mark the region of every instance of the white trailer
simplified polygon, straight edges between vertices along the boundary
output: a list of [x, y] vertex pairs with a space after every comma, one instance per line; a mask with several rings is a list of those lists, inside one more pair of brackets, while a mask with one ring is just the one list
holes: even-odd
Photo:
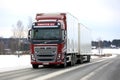
[[72, 60], [69, 60], [73, 58], [70, 58], [74, 56], [70, 56], [74, 54], [75, 55], [74, 58], [75, 62], [82, 63], [84, 62], [82, 61], [86, 61], [88, 62], [90, 61], [91, 47], [91, 32], [88, 28], [83, 25], [84, 24], [79, 23], [77, 18], [69, 14], [65, 15], [67, 16], [66, 20], [67, 24], [67, 31], [66, 29], [67, 33], [67, 53], [69, 56], [68, 55], [69, 59], [68, 62], [72, 62]]

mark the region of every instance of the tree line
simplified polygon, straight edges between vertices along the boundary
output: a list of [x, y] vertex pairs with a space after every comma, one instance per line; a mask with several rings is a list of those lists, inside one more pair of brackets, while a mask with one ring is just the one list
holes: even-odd
[[20, 38], [22, 39], [16, 38], [0, 38], [0, 54], [4, 55], [5, 54], [29, 54], [29, 43], [26, 38]]
[[92, 46], [95, 48], [100, 48], [98, 47], [103, 48], [120, 48], [120, 39], [115, 39], [111, 41], [104, 40], [102, 41], [103, 40], [96, 41], [92, 41]]

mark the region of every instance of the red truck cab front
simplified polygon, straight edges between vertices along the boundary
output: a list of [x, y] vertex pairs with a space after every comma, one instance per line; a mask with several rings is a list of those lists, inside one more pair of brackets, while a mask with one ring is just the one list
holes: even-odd
[[64, 65], [65, 61], [66, 45], [66, 21], [65, 14], [61, 13], [63, 14], [37, 14], [36, 17], [36, 22], [33, 23], [32, 27], [29, 32], [28, 37], [29, 40], [31, 44], [30, 46], [31, 52], [31, 63], [33, 67], [34, 68], [38, 68], [39, 65], [52, 65], [50, 64], [59, 65]]

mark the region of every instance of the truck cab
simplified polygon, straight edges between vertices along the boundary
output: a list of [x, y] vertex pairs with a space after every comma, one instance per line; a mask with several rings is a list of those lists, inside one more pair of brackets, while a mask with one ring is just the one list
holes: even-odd
[[58, 14], [56, 15], [52, 15], [51, 17], [47, 15], [41, 14], [37, 14], [36, 17], [36, 22], [33, 23], [32, 27], [29, 31], [28, 36], [28, 38], [31, 44], [30, 48], [31, 50], [31, 63], [33, 67], [34, 68], [38, 68], [39, 65], [46, 65], [57, 64], [61, 65], [59, 64], [64, 64], [64, 57], [65, 51], [63, 51], [63, 49], [65, 46], [65, 42], [66, 34], [64, 18], [65, 17], [64, 14], [62, 14], [58, 16]]

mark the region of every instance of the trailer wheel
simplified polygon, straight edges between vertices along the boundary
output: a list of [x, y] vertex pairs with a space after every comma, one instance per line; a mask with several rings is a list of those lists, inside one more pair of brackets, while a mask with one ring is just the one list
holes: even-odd
[[87, 62], [91, 62], [90, 61], [91, 56], [89, 55], [87, 55]]
[[39, 68], [38, 67], [38, 65], [36, 64], [32, 64], [32, 67], [35, 69]]
[[80, 56], [80, 64], [83, 64], [83, 56]]

